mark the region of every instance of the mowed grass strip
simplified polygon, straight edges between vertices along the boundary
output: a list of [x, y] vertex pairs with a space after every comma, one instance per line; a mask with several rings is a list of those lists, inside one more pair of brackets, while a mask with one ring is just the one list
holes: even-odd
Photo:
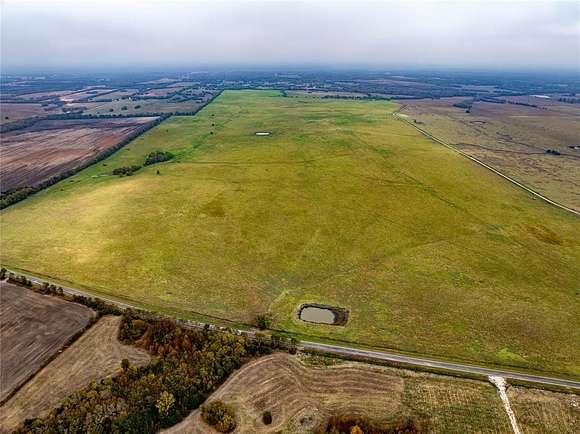
[[[1, 213], [2, 264], [51, 276], [168, 311], [198, 312], [249, 324], [257, 314], [270, 313], [275, 327], [298, 333], [443, 357], [580, 376], [580, 219], [532, 198], [499, 177], [430, 140], [390, 114], [397, 106], [388, 102], [319, 100], [310, 98], [285, 98], [271, 91], [227, 91], [194, 117], [172, 117], [108, 159]], [[299, 305], [308, 302], [336, 305], [351, 311], [346, 327], [315, 325], [296, 320]], [[144, 168], [131, 177], [110, 177], [112, 168], [141, 163], [152, 150], [169, 150], [177, 155], [172, 161]], [[256, 131], [272, 131], [269, 137], [255, 137]]]

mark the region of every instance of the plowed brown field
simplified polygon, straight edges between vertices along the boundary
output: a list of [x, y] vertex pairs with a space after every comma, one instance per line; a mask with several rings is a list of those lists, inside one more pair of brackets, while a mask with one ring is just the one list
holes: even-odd
[[101, 319], [78, 340], [44, 368], [0, 408], [0, 432], [10, 432], [26, 419], [45, 415], [53, 408], [57, 407], [70, 394], [82, 388], [94, 380], [114, 374], [121, 369], [121, 362], [125, 357], [134, 365], [141, 366], [149, 362], [150, 358], [145, 351], [131, 346], [123, 345], [118, 341], [117, 336], [121, 317], [106, 316]]
[[44, 296], [27, 289], [4, 282], [0, 282], [0, 401], [4, 400], [8, 395], [41, 367], [75, 334], [88, 325], [95, 312], [79, 304], [67, 302], [54, 297]]
[[3, 192], [27, 186], [31, 187], [62, 173], [80, 166], [89, 161], [103, 151], [114, 146], [135, 131], [156, 119], [155, 117], [140, 117], [136, 118], [63, 120], [48, 120], [40, 121], [29, 127], [1, 134], [1, 143], [0, 148], [2, 163], [0, 167], [0, 185]]

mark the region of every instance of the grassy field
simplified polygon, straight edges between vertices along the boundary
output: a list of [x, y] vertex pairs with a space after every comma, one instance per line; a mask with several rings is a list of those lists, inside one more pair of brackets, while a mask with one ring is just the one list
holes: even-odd
[[[380, 420], [395, 422], [409, 419], [422, 422], [430, 433], [481, 433], [510, 434], [511, 430], [507, 416], [493, 386], [489, 383], [380, 367], [354, 363], [347, 363], [330, 366], [308, 366], [295, 357], [285, 354], [277, 354], [257, 360], [243, 367], [231, 377], [208, 400], [221, 400], [235, 407], [239, 433], [307, 433], [331, 415], [341, 414], [371, 417]], [[164, 432], [168, 434], [192, 433], [197, 434], [213, 433], [201, 419], [200, 411], [194, 411], [184, 421]], [[262, 422], [263, 411], [270, 411], [273, 418], [272, 424], [266, 426]]]
[[[250, 324], [257, 314], [270, 313], [274, 327], [302, 334], [443, 357], [580, 375], [580, 307], [580, 219], [529, 196], [492, 173], [428, 139], [390, 114], [397, 106], [390, 102], [321, 100], [310, 98], [285, 98], [271, 91], [227, 91], [194, 117], [174, 117], [151, 130], [108, 159], [1, 213], [1, 263], [169, 312], [200, 313]], [[350, 310], [349, 323], [344, 327], [303, 323], [295, 317], [301, 304], [308, 302], [336, 305]], [[144, 168], [132, 177], [110, 177], [112, 168], [141, 163], [149, 152], [160, 149], [176, 153], [174, 161]], [[256, 130], [273, 132], [271, 137], [255, 137]]]
[[131, 346], [121, 344], [117, 338], [121, 317], [107, 316], [102, 318], [73, 344], [44, 368], [0, 408], [0, 433], [11, 432], [27, 419], [45, 416], [50, 410], [59, 406], [72, 393], [84, 387], [94, 380], [112, 375], [121, 370], [121, 361], [126, 358], [130, 361], [133, 366], [141, 366], [149, 363], [150, 357], [145, 351]]

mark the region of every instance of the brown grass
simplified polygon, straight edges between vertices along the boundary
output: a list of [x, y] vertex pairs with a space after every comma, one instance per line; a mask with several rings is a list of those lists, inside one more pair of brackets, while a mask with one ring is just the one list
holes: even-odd
[[52, 105], [44, 107], [39, 103], [2, 103], [0, 107], [0, 124], [5, 124], [32, 117], [41, 117], [60, 113], [60, 111], [55, 108], [56, 106]]
[[13, 430], [26, 419], [45, 415], [53, 408], [57, 407], [70, 394], [97, 379], [112, 375], [120, 370], [122, 359], [127, 358], [134, 365], [145, 365], [151, 359], [145, 351], [130, 346], [122, 345], [117, 339], [120, 317], [107, 316], [102, 318], [77, 341], [43, 369], [20, 390], [5, 404], [0, 409], [0, 432], [8, 432]]
[[1, 281], [0, 286], [0, 401], [5, 400], [12, 392], [32, 375], [41, 367], [74, 335], [88, 325], [95, 313], [88, 308], [81, 305], [64, 301], [54, 297], [44, 296], [27, 289]]
[[[238, 419], [238, 428], [235, 433], [244, 433], [307, 432], [331, 414], [363, 415], [388, 421], [395, 421], [410, 418], [427, 422], [430, 432], [451, 433], [510, 433], [510, 426], [494, 387], [484, 382], [474, 381], [354, 363], [342, 363], [329, 366], [315, 366], [306, 364], [298, 358], [285, 354], [275, 354], [260, 359], [244, 367], [235, 374], [211, 396], [209, 400], [219, 399], [235, 407]], [[165, 433], [214, 433], [201, 420], [199, 411], [195, 411], [186, 419]], [[260, 421], [265, 410], [272, 411], [273, 424], [266, 426]]]
[[107, 148], [113, 147], [130, 134], [147, 123], [153, 121], [155, 117], [143, 117], [139, 118], [72, 120], [49, 121], [45, 120], [36, 123], [30, 127], [1, 134], [2, 163], [0, 171], [3, 192], [26, 186], [34, 186], [56, 175], [79, 166], [91, 159]]
[[520, 429], [526, 434], [574, 434], [580, 432], [580, 395], [558, 393], [517, 387], [513, 387], [508, 390], [508, 396], [517, 419]]
[[[406, 101], [403, 113], [408, 115], [411, 121], [416, 120], [421, 128], [467, 153], [491, 165], [506, 174], [524, 183], [552, 199], [576, 210], [580, 210], [580, 151], [569, 148], [580, 143], [580, 107], [549, 100], [527, 97], [510, 98], [515, 101], [537, 104], [538, 108], [509, 104], [499, 104], [480, 102], [474, 104], [469, 114], [463, 109], [453, 107], [454, 103], [464, 100], [466, 98], [448, 98], [437, 100], [428, 100]], [[556, 156], [544, 153], [550, 148], [559, 151], [562, 155]]]

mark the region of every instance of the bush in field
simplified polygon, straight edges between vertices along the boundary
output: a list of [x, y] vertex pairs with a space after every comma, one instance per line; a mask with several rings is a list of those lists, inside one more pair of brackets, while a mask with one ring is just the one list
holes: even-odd
[[170, 160], [174, 157], [174, 154], [168, 151], [154, 151], [149, 154], [146, 159], [144, 164], [147, 166], [153, 164]]
[[262, 416], [262, 420], [265, 425], [269, 425], [272, 423], [273, 419], [271, 411], [265, 411]]
[[133, 165], [131, 166], [125, 166], [117, 168], [115, 168], [112, 172], [113, 175], [124, 176], [130, 176], [141, 168], [141, 166], [137, 165]]
[[218, 431], [224, 433], [232, 432], [236, 428], [235, 413], [232, 407], [227, 405], [221, 401], [214, 401], [210, 403], [202, 406], [201, 411], [203, 420]]
[[271, 322], [270, 318], [266, 315], [257, 315], [256, 318], [256, 324], [259, 329], [264, 330], [269, 328], [271, 324]]

